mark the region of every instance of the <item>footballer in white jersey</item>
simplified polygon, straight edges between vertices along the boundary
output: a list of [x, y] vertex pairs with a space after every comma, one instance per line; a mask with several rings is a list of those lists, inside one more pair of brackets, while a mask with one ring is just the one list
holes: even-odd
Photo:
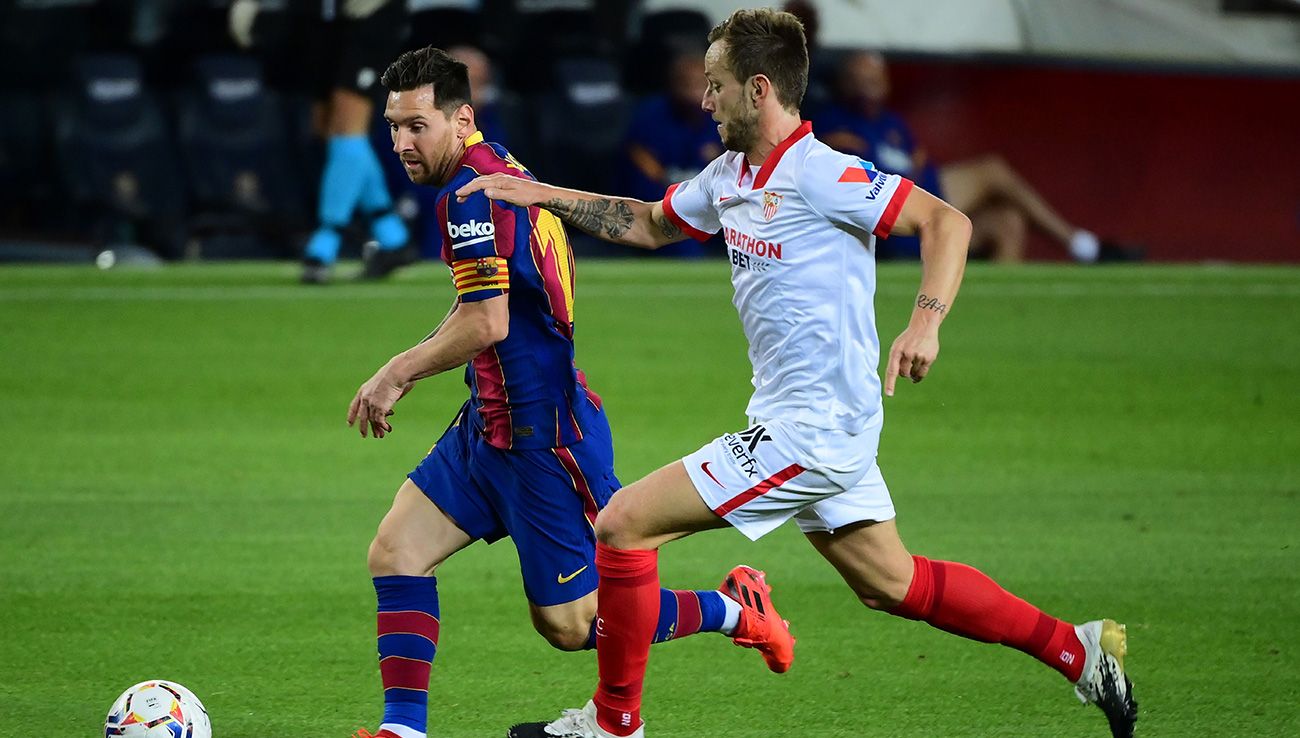
[[784, 419], [857, 434], [873, 422], [882, 402], [878, 376], [879, 346], [872, 305], [875, 289], [874, 238], [888, 235], [914, 185], [908, 180], [876, 171], [870, 163], [832, 150], [814, 137], [811, 124], [805, 121], [756, 168], [741, 153], [728, 152], [712, 162], [697, 177], [669, 188], [663, 201], [664, 213], [684, 231], [698, 239], [722, 231], [731, 261], [735, 303], [748, 341], [755, 391], [746, 412], [751, 418]]
[[[1072, 681], [1080, 698], [1103, 709], [1114, 737], [1131, 737], [1138, 709], [1122, 665], [1126, 642], [1123, 626], [1107, 619], [1076, 625], [1050, 616], [1007, 591], [974, 567], [912, 555], [903, 544], [894, 521], [895, 510], [875, 458], [883, 421], [882, 394], [892, 396], [898, 377], [921, 382], [939, 355], [938, 330], [958, 292], [970, 240], [970, 219], [906, 179], [878, 172], [867, 162], [835, 152], [818, 141], [798, 111], [807, 83], [807, 47], [801, 23], [791, 14], [769, 9], [739, 9], [709, 33], [702, 107], [716, 122], [726, 153], [689, 181], [675, 185], [656, 203], [582, 192], [501, 175], [481, 176], [456, 191], [458, 198], [482, 191], [491, 199], [548, 209], [568, 223], [609, 241], [648, 248], [723, 231], [732, 270], [735, 303], [748, 343], [755, 390], [747, 409], [751, 423], [621, 489], [597, 518], [598, 623], [596, 641], [600, 680], [590, 703], [550, 723], [524, 723], [510, 729], [509, 738], [600, 738], [645, 736], [640, 694], [657, 613], [657, 549], [667, 542], [707, 529], [730, 526], [755, 539], [793, 517], [814, 548], [838, 571], [861, 602], [873, 609], [915, 620], [973, 640], [1000, 643], [1029, 654]], [[881, 352], [874, 319], [875, 240], [893, 233], [921, 236], [921, 280], [908, 325], [891, 345], [882, 380], [876, 374]], [[764, 573], [740, 568], [724, 581], [723, 590], [741, 593], [745, 606], [733, 638], [759, 650], [773, 671], [784, 672], [794, 661], [794, 639], [773, 606]]]
[[708, 507], [750, 538], [757, 538], [794, 516], [803, 531], [829, 531], [860, 520], [892, 520], [895, 510], [874, 459], [882, 420], [878, 337], [874, 319], [875, 237], [889, 234], [914, 186], [909, 180], [877, 171], [870, 163], [834, 151], [814, 137], [810, 122], [803, 122], [756, 167], [738, 152], [722, 154], [693, 179], [668, 188], [663, 201], [664, 214], [683, 231], [702, 241], [722, 230], [732, 267], [733, 299], [748, 342], [754, 392], [745, 412], [756, 424], [738, 434], [725, 434], [684, 460], [686, 470]]

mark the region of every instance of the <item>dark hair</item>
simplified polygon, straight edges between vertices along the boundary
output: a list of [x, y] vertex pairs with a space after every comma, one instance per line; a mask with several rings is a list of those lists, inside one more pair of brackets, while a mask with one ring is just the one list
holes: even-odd
[[433, 85], [436, 107], [448, 114], [460, 106], [471, 102], [470, 90], [466, 65], [452, 57], [441, 49], [430, 46], [404, 52], [385, 70], [380, 81], [389, 91], [409, 91], [428, 85]]
[[723, 40], [726, 44], [725, 61], [733, 75], [742, 82], [757, 74], [763, 74], [771, 80], [778, 101], [791, 112], [797, 112], [807, 87], [809, 60], [803, 25], [793, 14], [768, 8], [738, 10], [711, 30], [707, 38], [711, 44]]

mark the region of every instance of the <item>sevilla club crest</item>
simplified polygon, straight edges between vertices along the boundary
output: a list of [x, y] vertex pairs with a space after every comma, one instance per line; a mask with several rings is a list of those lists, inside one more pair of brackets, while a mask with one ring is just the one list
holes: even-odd
[[769, 191], [764, 191], [763, 196], [763, 216], [766, 221], [771, 221], [775, 215], [783, 199], [783, 195]]

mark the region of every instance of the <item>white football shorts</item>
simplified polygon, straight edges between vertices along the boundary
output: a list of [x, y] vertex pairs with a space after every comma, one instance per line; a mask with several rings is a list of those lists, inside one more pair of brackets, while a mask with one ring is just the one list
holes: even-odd
[[755, 541], [793, 517], [803, 532], [833, 531], [851, 523], [866, 521], [885, 521], [896, 517], [892, 500], [876, 460], [883, 413], [878, 413], [873, 423], [859, 435], [786, 421], [760, 421], [743, 431], [723, 435], [683, 459], [686, 470], [702, 499], [712, 510], [749, 538]]

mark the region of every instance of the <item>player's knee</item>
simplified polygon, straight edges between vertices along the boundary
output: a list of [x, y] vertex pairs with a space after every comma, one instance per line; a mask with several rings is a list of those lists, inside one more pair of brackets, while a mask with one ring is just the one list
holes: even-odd
[[535, 623], [538, 632], [554, 648], [564, 651], [577, 651], [584, 650], [590, 637], [590, 623], [540, 621]]
[[626, 515], [615, 515], [606, 520], [603, 525], [598, 517], [596, 528], [596, 536], [598, 541], [608, 546], [619, 549], [639, 549], [654, 548], [655, 544], [647, 539], [636, 526], [635, 520]]
[[381, 530], [372, 541], [368, 550], [367, 563], [371, 576], [418, 576], [430, 574], [433, 569], [433, 563], [428, 561], [409, 546], [403, 544], [398, 537], [387, 534]]
[[633, 529], [633, 520], [631, 515], [624, 505], [619, 504], [617, 494], [599, 514], [595, 524], [596, 537], [601, 543], [618, 548], [625, 548], [634, 547], [636, 539]]

